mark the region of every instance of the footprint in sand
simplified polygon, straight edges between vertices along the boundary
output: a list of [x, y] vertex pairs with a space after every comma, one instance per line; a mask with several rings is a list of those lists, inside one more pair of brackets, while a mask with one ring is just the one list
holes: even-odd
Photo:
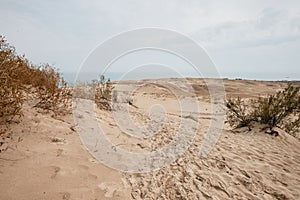
[[106, 182], [104, 182], [98, 185], [98, 187], [105, 192], [105, 195], [104, 196], [108, 198], [110, 198], [114, 197], [115, 193], [118, 193], [120, 190], [120, 185], [119, 187], [116, 183], [108, 182], [110, 183]]
[[88, 179], [91, 180], [89, 179], [97, 180], [98, 178], [98, 176], [92, 174], [88, 174]]
[[61, 156], [63, 152], [63, 149], [57, 149], [56, 154], [57, 157]]
[[61, 193], [62, 195], [62, 199], [65, 200], [69, 200], [71, 195], [71, 194], [67, 192], [63, 192]]
[[85, 165], [80, 165], [82, 164], [78, 165], [78, 167], [82, 169], [87, 170], [89, 169], [89, 167]]
[[[90, 168], [88, 166], [80, 164], [81, 165], [78, 165], [79, 168], [85, 171], [88, 171]], [[88, 179], [92, 179], [97, 180], [98, 178], [99, 177], [90, 173], [88, 173], [88, 178]], [[88, 172], [85, 172], [83, 173], [87, 173]]]
[[60, 167], [56, 166], [51, 166], [51, 167], [53, 170], [54, 171], [52, 175], [51, 174], [51, 179], [54, 179], [57, 175], [60, 170]]

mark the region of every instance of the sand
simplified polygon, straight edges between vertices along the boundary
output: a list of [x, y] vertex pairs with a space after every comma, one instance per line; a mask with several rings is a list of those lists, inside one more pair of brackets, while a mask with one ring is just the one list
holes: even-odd
[[[211, 101], [205, 83], [199, 79], [189, 79], [190, 86], [195, 90], [195, 94], [191, 93], [190, 88], [186, 88], [181, 79], [164, 79], [162, 80], [130, 81], [123, 82], [118, 86], [117, 99], [113, 110], [118, 112], [111, 112], [96, 109], [96, 118], [107, 137], [114, 145], [127, 151], [140, 153], [153, 152], [170, 144], [184, 123], [183, 130], [189, 131], [196, 130], [196, 134], [190, 146], [178, 159], [156, 171], [145, 173], [133, 173], [119, 171], [98, 162], [96, 158], [88, 152], [76, 131], [78, 127], [74, 122], [72, 114], [60, 117], [54, 117], [32, 107], [33, 103], [30, 99], [26, 102], [23, 109], [24, 115], [21, 121], [10, 125], [10, 130], [2, 136], [2, 141], [0, 157], [0, 182], [1, 194], [0, 199], [136, 199], [300, 199], [300, 140], [278, 129], [279, 137], [266, 134], [260, 130], [263, 126], [255, 123], [251, 132], [246, 128], [233, 130], [227, 125], [217, 130], [220, 134], [216, 144], [206, 157], [202, 157], [200, 152], [206, 137], [206, 132], [217, 116], [212, 115]], [[224, 80], [226, 96], [231, 97], [240, 96], [246, 98], [261, 96], [275, 92], [283, 87], [284, 83], [231, 80]], [[143, 134], [143, 131], [139, 132], [133, 127], [128, 126], [126, 112], [121, 109], [129, 109], [131, 119], [136, 127], [145, 127], [152, 134], [142, 139], [129, 134]], [[190, 101], [188, 97], [197, 99], [198, 109], [191, 110], [188, 106], [181, 108], [177, 98], [182, 98], [187, 105]], [[180, 89], [175, 94], [170, 92], [170, 84], [177, 85]], [[128, 99], [127, 92], [135, 88], [133, 95]], [[217, 110], [221, 113], [226, 110], [220, 104]], [[189, 130], [189, 126], [193, 127], [196, 123], [199, 127]], [[81, 117], [88, 118], [90, 113], [86, 113]], [[163, 118], [159, 114], [162, 110], [163, 106]], [[119, 114], [116, 121], [115, 113]]]

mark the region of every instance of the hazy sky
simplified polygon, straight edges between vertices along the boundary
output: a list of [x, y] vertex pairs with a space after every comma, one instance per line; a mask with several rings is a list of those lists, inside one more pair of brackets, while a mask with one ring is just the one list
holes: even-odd
[[4, 35], [9, 42], [17, 48], [18, 53], [23, 54], [35, 63], [49, 63], [54, 65], [64, 72], [76, 72], [82, 62], [95, 47], [109, 37], [124, 31], [145, 27], [157, 27], [171, 29], [187, 35], [204, 47], [216, 65], [221, 74], [238, 74], [259, 73], [266, 74], [270, 73], [285, 74], [290, 73], [292, 77], [300, 79], [300, 0], [263, 0], [235, 1], [228, 0], [220, 1], [205, 1], [197, 0], [185, 1], [175, 0], [171, 1], [155, 0], [150, 1], [126, 0], [121, 1], [85, 0], [44, 1], [40, 0], [0, 0], [0, 34]]

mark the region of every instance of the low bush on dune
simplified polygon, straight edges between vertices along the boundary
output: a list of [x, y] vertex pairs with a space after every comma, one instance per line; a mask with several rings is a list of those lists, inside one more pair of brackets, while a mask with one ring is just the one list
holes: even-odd
[[46, 65], [40, 66], [35, 69], [31, 75], [32, 79], [32, 84], [34, 91], [34, 93], [40, 101], [34, 106], [47, 110], [52, 111], [56, 114], [64, 114], [68, 112], [68, 108], [70, 108], [71, 98], [71, 89], [68, 88], [66, 82], [60, 75], [57, 71], [47, 64]]
[[244, 127], [249, 125], [253, 119], [254, 118], [253, 113], [253, 108], [249, 107], [249, 102], [245, 100], [243, 100], [239, 97], [236, 99], [229, 99], [226, 103], [227, 109], [228, 107], [227, 118], [227, 122], [232, 126], [236, 128]]
[[74, 87], [73, 97], [76, 99], [86, 99], [94, 101], [96, 105], [99, 109], [104, 110], [111, 111], [112, 109], [112, 104], [111, 106], [112, 98], [112, 92], [114, 87], [109, 78], [107, 80], [104, 75], [101, 75], [98, 81], [95, 79], [90, 82], [81, 83], [77, 83], [75, 89]]
[[104, 75], [101, 75], [100, 78], [99, 82], [95, 83], [97, 84], [96, 87], [95, 101], [98, 108], [106, 110], [111, 110], [111, 106], [112, 94], [113, 87], [111, 82], [109, 78], [107, 80]]
[[280, 91], [273, 95], [269, 95], [266, 97], [260, 97], [257, 99], [246, 100], [236, 99], [229, 99], [226, 104], [228, 109], [227, 116], [227, 121], [231, 126], [236, 127], [250, 127], [251, 122], [259, 122], [266, 125], [267, 133], [273, 134], [279, 134], [273, 130], [275, 126], [276, 127], [280, 128], [293, 135], [300, 131], [300, 87], [289, 84], [284, 90]]
[[5, 121], [9, 121], [15, 116], [22, 116], [21, 108], [24, 101], [23, 90], [25, 89], [24, 84], [24, 80], [20, 79], [19, 75], [25, 73], [28, 69], [28, 65], [27, 67], [26, 60], [21, 57], [15, 55], [15, 49], [7, 44], [3, 37], [1, 35], [0, 38], [0, 85], [1, 85], [0, 90], [0, 118], [1, 122]]
[[0, 112], [0, 124], [5, 124], [10, 122], [13, 118], [22, 116], [22, 106], [28, 94], [30, 94], [38, 99], [38, 103], [34, 106], [50, 111], [51, 110], [55, 114], [59, 114], [64, 113], [70, 101], [70, 91], [67, 87], [66, 83], [59, 73], [48, 64], [40, 66], [34, 66], [23, 56], [17, 55], [14, 48], [8, 44], [4, 37], [0, 35]]

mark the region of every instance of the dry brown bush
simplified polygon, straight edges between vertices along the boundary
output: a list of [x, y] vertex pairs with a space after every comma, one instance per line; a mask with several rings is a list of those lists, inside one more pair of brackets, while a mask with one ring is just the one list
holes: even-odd
[[39, 100], [39, 102], [34, 106], [45, 110], [52, 111], [55, 115], [60, 114], [64, 114], [70, 110], [71, 96], [72, 96], [71, 91], [67, 86], [67, 84], [63, 78], [61, 78], [59, 73], [49, 65], [47, 64], [34, 69], [31, 76], [32, 78], [32, 82], [31, 84], [34, 88], [34, 92]]
[[67, 84], [57, 71], [47, 64], [40, 66], [33, 66], [24, 56], [20, 56], [16, 54], [15, 48], [9, 45], [3, 36], [0, 35], [0, 109], [0, 124], [5, 124], [11, 121], [16, 116], [22, 117], [22, 106], [26, 98], [26, 94], [31, 93], [35, 95], [39, 100], [39, 103], [35, 106], [44, 109], [51, 110], [56, 114], [62, 114], [70, 108], [71, 96], [71, 90], [67, 88]]
[[6, 122], [5, 123], [10, 121], [16, 116], [21, 116], [22, 114], [21, 110], [23, 102], [24, 102], [23, 91], [24, 90], [23, 77], [20, 77], [21, 73], [23, 76], [28, 69], [26, 64], [26, 60], [22, 57], [16, 55], [14, 47], [10, 46], [1, 35], [0, 38], [0, 86], [1, 84], [0, 91], [0, 123]]
[[100, 80], [93, 79], [95, 80], [84, 82], [85, 83], [79, 82], [76, 83], [76, 87], [74, 87], [73, 96], [74, 99], [85, 99], [94, 101], [97, 107], [102, 110], [106, 110], [111, 111], [112, 109], [112, 91], [114, 87], [115, 86], [111, 83], [109, 77], [107, 80], [102, 74], [99, 79]]
[[111, 83], [109, 78], [106, 80], [104, 75], [101, 75], [100, 78], [99, 82], [96, 82], [96, 86], [95, 101], [98, 108], [105, 110], [111, 110], [112, 91], [113, 89], [112, 83]]

